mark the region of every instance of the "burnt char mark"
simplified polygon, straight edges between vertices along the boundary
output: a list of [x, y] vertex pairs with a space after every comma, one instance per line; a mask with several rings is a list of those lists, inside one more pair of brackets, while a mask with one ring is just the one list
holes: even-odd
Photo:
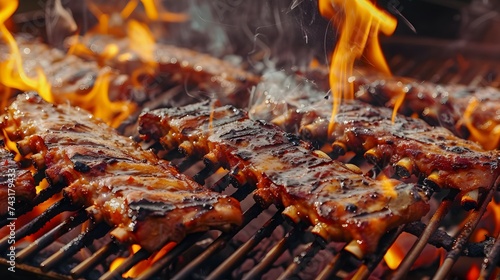
[[[416, 200], [413, 185], [397, 183], [388, 186], [357, 173], [341, 163], [320, 155], [310, 150], [310, 145], [283, 131], [275, 125], [264, 122], [250, 120], [246, 116], [235, 122], [228, 122], [223, 125], [214, 126], [209, 131], [206, 127], [213, 117], [214, 123], [222, 119], [242, 114], [227, 106], [214, 109], [205, 104], [201, 110], [206, 112], [213, 111], [212, 115], [205, 114], [204, 117], [185, 115], [174, 117], [170, 115], [163, 115], [167, 111], [152, 111], [153, 115], [157, 113], [169, 128], [168, 136], [178, 142], [188, 141], [199, 146], [227, 169], [238, 169], [238, 176], [256, 185], [257, 189], [255, 193], [258, 199], [267, 203], [272, 202], [285, 208], [285, 212], [296, 220], [311, 223], [317, 231], [319, 226], [325, 230], [320, 235], [327, 240], [333, 239], [346, 241], [354, 239], [362, 241], [362, 250], [373, 251], [379, 238], [389, 229], [409, 221], [420, 219], [428, 210], [425, 195], [418, 193], [421, 197]], [[190, 130], [189, 136], [178, 132]], [[193, 151], [193, 156], [199, 156]]]
[[167, 115], [171, 117], [179, 117], [188, 115], [191, 116], [208, 116], [206, 115], [210, 113], [210, 111], [204, 110], [200, 110], [200, 108], [203, 108], [210, 105], [210, 100], [207, 100], [200, 103], [193, 104], [182, 107], [180, 107], [161, 109], [155, 110], [155, 115]]
[[169, 212], [177, 208], [176, 205], [164, 202], [157, 202], [143, 199], [143, 200], [131, 202], [128, 207], [136, 213], [131, 216], [139, 221], [143, 220], [149, 216], [165, 216]]
[[88, 165], [82, 162], [78, 161], [77, 161], [75, 162], [74, 163], [74, 169], [79, 172], [84, 173], [86, 173], [90, 171], [91, 169]]

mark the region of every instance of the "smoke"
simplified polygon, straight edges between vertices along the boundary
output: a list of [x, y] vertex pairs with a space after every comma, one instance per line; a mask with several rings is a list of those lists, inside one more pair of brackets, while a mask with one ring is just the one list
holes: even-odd
[[[325, 49], [324, 38], [328, 28], [328, 22], [319, 16], [315, 0], [258, 0], [254, 1], [232, 0], [216, 0], [210, 1], [194, 0], [182, 1], [182, 4], [173, 0], [167, 0], [164, 5], [172, 8], [186, 11], [191, 18], [188, 22], [169, 25], [168, 30], [164, 39], [168, 42], [210, 53], [218, 56], [237, 55], [243, 57], [244, 62], [259, 70], [270, 67], [283, 67], [307, 65], [313, 57], [320, 57], [320, 60], [324, 61]], [[327, 48], [331, 49], [333, 45], [333, 34], [329, 34]]]
[[73, 17], [71, 10], [63, 7], [61, 0], [48, 0], [45, 9], [45, 19], [47, 38], [48, 43], [54, 46], [62, 48], [65, 39], [76, 32], [78, 28], [76, 23]]
[[[253, 1], [235, 0], [213, 0], [209, 1], [197, 0], [157, 0], [156, 3], [170, 12], [183, 13], [189, 16], [186, 22], [156, 22], [145, 18], [141, 3], [130, 17], [147, 22], [159, 42], [172, 44], [212, 54], [218, 57], [225, 57], [250, 66], [253, 70], [260, 71], [270, 67], [280, 69], [295, 66], [306, 66], [311, 62], [312, 58], [316, 58], [320, 61], [326, 61], [333, 46], [335, 35], [328, 22], [318, 15], [317, 0], [257, 0]], [[62, 0], [62, 6], [58, 9], [54, 9], [54, 4], [47, 10], [51, 23], [47, 25], [52, 35], [49, 39], [52, 44], [57, 45], [64, 40], [65, 34], [70, 32], [54, 32], [56, 19], [68, 25], [69, 19], [73, 18], [82, 34], [86, 32], [97, 23], [97, 19], [89, 10], [89, 4], [97, 5], [103, 13], [110, 14], [119, 13], [128, 2], [124, 0], [94, 0], [76, 1]], [[52, 4], [61, 0], [51, 0]]]

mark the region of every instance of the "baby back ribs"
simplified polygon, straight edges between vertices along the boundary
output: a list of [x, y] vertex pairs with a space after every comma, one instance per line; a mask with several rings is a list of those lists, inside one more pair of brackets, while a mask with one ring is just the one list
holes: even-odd
[[[15, 37], [16, 43], [20, 52], [23, 63], [23, 69], [26, 73], [28, 77], [35, 77], [38, 75], [37, 71], [42, 70], [51, 86], [51, 90], [56, 98], [68, 94], [75, 93], [81, 95], [85, 94], [92, 90], [97, 77], [109, 72], [111, 83], [109, 89], [110, 100], [130, 98], [131, 88], [126, 75], [122, 75], [108, 67], [108, 68], [99, 66], [96, 62], [86, 61], [74, 55], [68, 54], [58, 49], [50, 47], [39, 40], [29, 35], [20, 34]], [[1, 43], [0, 48], [2, 55], [1, 60], [4, 61], [11, 52], [7, 44]]]
[[[427, 176], [426, 182], [434, 186], [454, 188], [465, 193], [474, 189], [490, 189], [500, 173], [498, 154], [492, 151], [486, 151], [477, 143], [459, 138], [443, 127], [433, 127], [419, 119], [397, 115], [393, 124], [391, 109], [372, 106], [357, 100], [343, 101], [335, 118], [335, 127], [333, 133], [328, 134], [328, 127], [332, 109], [332, 101], [324, 98], [325, 94], [310, 88], [291, 86], [297, 90], [286, 96], [281, 94], [279, 89], [283, 90], [284, 84], [278, 80], [267, 80], [268, 85], [260, 84], [255, 95], [262, 96], [251, 110], [254, 117], [273, 122], [288, 130], [298, 130], [302, 137], [316, 142], [333, 144], [333, 152], [336, 157], [350, 150], [363, 154], [374, 163], [383, 165], [387, 163], [395, 164], [397, 172], [404, 178], [414, 174]], [[280, 108], [278, 116], [272, 113], [276, 107]]]
[[393, 180], [379, 181], [363, 176], [357, 167], [345, 165], [332, 159], [318, 151], [312, 151], [310, 145], [283, 131], [274, 125], [249, 119], [244, 112], [231, 106], [219, 107], [208, 101], [179, 108], [162, 109], [144, 113], [140, 118], [140, 130], [144, 138], [159, 141], [168, 149], [178, 146], [186, 153], [192, 156], [205, 157], [206, 164], [218, 163], [227, 169], [232, 170], [238, 180], [256, 185], [255, 198], [263, 203], [274, 203], [285, 208], [283, 213], [295, 222], [303, 221], [313, 225], [313, 232], [328, 241], [334, 240], [343, 241], [356, 240], [363, 252], [371, 252], [375, 249], [379, 238], [390, 229], [411, 221], [419, 220], [428, 210], [426, 195], [414, 185], [401, 183]]
[[429, 82], [422, 82], [407, 78], [387, 77], [372, 74], [358, 76], [354, 79], [354, 83], [359, 85], [356, 96], [363, 101], [393, 108], [400, 97], [404, 99], [398, 112], [408, 116], [415, 114], [433, 126], [442, 126], [448, 129], [461, 138], [469, 139], [478, 142], [486, 149], [495, 149], [500, 147], [500, 116], [498, 112], [500, 108], [500, 90], [490, 87], [470, 87], [462, 85], [440, 85]]
[[[402, 77], [388, 77], [371, 69], [359, 68], [355, 70], [356, 74], [349, 78], [355, 91], [356, 98], [371, 104], [393, 108], [398, 104], [398, 112], [407, 116], [417, 115], [431, 125], [445, 127], [461, 138], [472, 140], [479, 143], [487, 150], [495, 149], [500, 147], [500, 117], [498, 113], [500, 106], [500, 92], [497, 88], [459, 85], [443, 85]], [[300, 74], [314, 81], [325, 92], [330, 90], [328, 82], [328, 69], [319, 67]]]
[[64, 196], [76, 205], [93, 206], [95, 217], [101, 217], [116, 229], [112, 231], [112, 235], [122, 241], [130, 241], [138, 244], [148, 250], [152, 251], [169, 241], [180, 241], [186, 234], [215, 228], [224, 230], [241, 223], [242, 216], [238, 201], [234, 199], [208, 190], [180, 173], [166, 162], [158, 159], [153, 152], [143, 150], [131, 139], [117, 134], [113, 129], [83, 110], [67, 105], [51, 105], [33, 93], [19, 95], [17, 99], [8, 109], [2, 124], [10, 139], [16, 141], [21, 154], [32, 159], [35, 167], [40, 171], [44, 171], [52, 187], [63, 187]]
[[[28, 170], [21, 169], [18, 163], [14, 161], [14, 157], [11, 152], [4, 148], [4, 143], [0, 138], [0, 217], [15, 217], [15, 209], [19, 209], [22, 203], [26, 203], [33, 199], [36, 195], [34, 180], [30, 171]], [[8, 211], [12, 208], [12, 212]]]
[[[258, 82], [258, 77], [236, 66], [207, 54], [184, 48], [158, 43], [153, 46], [151, 55], [142, 55], [131, 48], [132, 42], [127, 36], [122, 38], [109, 35], [91, 34], [80, 38], [79, 42], [72, 42], [68, 40], [75, 50], [75, 54], [90, 60], [97, 60], [104, 65], [110, 66], [125, 74], [133, 76], [138, 72], [145, 72], [153, 70], [158, 75], [163, 76], [168, 75], [168, 79], [180, 85], [192, 85], [225, 103], [237, 104], [239, 106], [246, 106], [250, 88]], [[110, 57], [105, 54], [111, 45], [118, 49], [115, 55]]]

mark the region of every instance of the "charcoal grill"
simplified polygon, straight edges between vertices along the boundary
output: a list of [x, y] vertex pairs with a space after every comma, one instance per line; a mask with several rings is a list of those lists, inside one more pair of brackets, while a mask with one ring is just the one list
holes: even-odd
[[[217, 231], [192, 234], [179, 243], [142, 272], [136, 279], [159, 279], [163, 278], [180, 279], [227, 279], [239, 274], [244, 279], [257, 279], [267, 273], [281, 279], [321, 279], [344, 278], [367, 279], [377, 268], [390, 247], [404, 231], [419, 237], [397, 269], [384, 276], [396, 279], [404, 279], [427, 244], [446, 249], [445, 258], [434, 266], [426, 269], [426, 274], [431, 275], [436, 279], [446, 278], [451, 272], [455, 263], [463, 256], [482, 260], [480, 276], [487, 280], [495, 271], [499, 263], [500, 253], [500, 237], [486, 237], [484, 241], [478, 243], [468, 242], [469, 238], [483, 216], [488, 205], [499, 192], [494, 188], [480, 197], [477, 209], [468, 212], [461, 210], [462, 218], [456, 223], [460, 225], [451, 235], [440, 228], [453, 206], [454, 192], [438, 194], [433, 197], [439, 206], [425, 222], [416, 222], [404, 225], [389, 232], [382, 238], [376, 253], [360, 257], [346, 244], [340, 243], [328, 244], [312, 235], [307, 225], [290, 223], [281, 214], [282, 209], [271, 207], [266, 209], [253, 201], [250, 194], [255, 187], [247, 184], [239, 186], [230, 172], [207, 167], [196, 160], [184, 157], [176, 151], [162, 151], [158, 146], [152, 146], [165, 158], [172, 161], [180, 170], [213, 190], [227, 193], [242, 202], [244, 213], [244, 225], [229, 232], [222, 233]], [[18, 240], [37, 232], [50, 220], [56, 217], [62, 221], [32, 242], [20, 244], [17, 254], [15, 275], [7, 272], [8, 263], [4, 253], [9, 244], [6, 236], [0, 240], [1, 267], [0, 275], [22, 279], [72, 279], [77, 278], [119, 279], [132, 267], [151, 256], [146, 250], [141, 249], [131, 254], [128, 244], [121, 244], [111, 239], [109, 233], [112, 229], [107, 224], [94, 222], [90, 214], [91, 209], [75, 208], [70, 202], [61, 197], [41, 214], [24, 226], [15, 231]], [[395, 76], [406, 76], [443, 84], [464, 84], [474, 86], [500, 86], [500, 57], [497, 46], [480, 43], [461, 44], [450, 40], [398, 37], [386, 40], [384, 48], [387, 52], [389, 64]], [[35, 198], [35, 204], [48, 200], [57, 192], [49, 188]], [[181, 88], [171, 88], [164, 96], [171, 96], [183, 93]], [[119, 256], [124, 261], [112, 270], [109, 265]], [[17, 211], [19, 215], [33, 211], [27, 207]], [[75, 258], [83, 250], [89, 251], [88, 256]], [[162, 106], [161, 102], [154, 101], [145, 106]], [[263, 250], [257, 247], [267, 241], [270, 245]], [[322, 260], [322, 253], [327, 251], [329, 256], [326, 262]], [[9, 221], [0, 221], [1, 228], [5, 229]], [[287, 261], [279, 260], [286, 254], [290, 256]], [[254, 262], [249, 268], [246, 264], [250, 259]], [[57, 248], [48, 250], [57, 243], [61, 245]], [[319, 271], [317, 263], [323, 263]]]

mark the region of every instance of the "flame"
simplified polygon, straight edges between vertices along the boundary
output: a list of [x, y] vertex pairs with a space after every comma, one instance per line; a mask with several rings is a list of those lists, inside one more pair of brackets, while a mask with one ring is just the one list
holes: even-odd
[[[122, 278], [135, 278], [160, 259], [178, 244], [174, 242], [171, 242], [166, 245], [160, 250], [147, 259], [142, 261], [138, 263], [126, 272], [122, 274]], [[117, 258], [113, 260], [110, 266], [110, 271], [112, 271], [119, 267], [127, 258]], [[130, 248], [131, 255], [139, 251], [141, 248], [138, 244], [133, 244]]]
[[348, 82], [348, 78], [352, 76], [354, 63], [356, 59], [361, 57], [366, 50], [365, 57], [374, 67], [385, 74], [390, 75], [390, 71], [380, 47], [378, 36], [379, 32], [390, 35], [394, 32], [397, 25], [396, 19], [387, 13], [379, 9], [371, 2], [367, 0], [319, 0], [318, 4], [319, 10], [322, 16], [329, 19], [334, 19], [333, 23], [340, 31], [340, 36], [335, 49], [332, 55], [329, 78], [330, 86], [332, 91], [333, 107], [329, 128], [329, 134], [333, 131], [335, 122], [335, 116], [338, 112], [342, 98], [349, 99], [354, 99], [354, 94], [353, 84]]
[[71, 93], [65, 96], [71, 101], [73, 106], [79, 106], [88, 110], [96, 117], [105, 120], [113, 127], [117, 127], [129, 116], [135, 111], [136, 107], [133, 103], [126, 101], [115, 101], [113, 102], [109, 100], [108, 92], [112, 71], [106, 71], [98, 76], [93, 87], [90, 92], [84, 95], [80, 95]]
[[404, 258], [406, 253], [398, 242], [394, 242], [391, 246], [387, 252], [384, 256], [384, 259], [388, 267], [393, 270], [397, 269], [398, 267], [401, 263]]
[[[384, 260], [388, 267], [393, 270], [397, 269], [403, 260], [408, 254], [413, 244], [417, 241], [417, 237], [405, 232], [403, 232], [396, 240], [391, 246], [384, 256]], [[416, 269], [421, 268], [430, 267], [446, 255], [446, 250], [442, 248], [437, 248], [434, 246], [427, 244], [419, 256], [412, 265], [412, 269]]]
[[[25, 91], [36, 90], [43, 98], [49, 102], [54, 101], [50, 92], [50, 85], [47, 81], [46, 77], [43, 73], [42, 69], [37, 69], [37, 75], [34, 77], [29, 77], [24, 71], [20, 52], [16, 42], [13, 36], [9, 31], [6, 25], [6, 21], [14, 14], [18, 6], [18, 1], [0, 0], [0, 35], [7, 45], [9, 49], [10, 53], [5, 61], [0, 62], [0, 84], [9, 88], [13, 88]], [[13, 91], [8, 90], [8, 93], [2, 101], [2, 104], [6, 102], [5, 100], [9, 98]]]
[[[30, 77], [24, 72], [22, 57], [18, 46], [14, 38], [5, 25], [6, 20], [11, 17], [18, 7], [18, 1], [14, 1], [0, 0], [0, 35], [7, 45], [9, 49], [10, 53], [5, 61], [0, 62], [0, 83], [2, 91], [6, 93], [1, 101], [2, 105], [6, 105], [11, 95], [17, 90], [25, 91], [34, 90], [45, 100], [52, 103], [60, 103], [68, 101], [73, 105], [78, 106], [90, 111], [97, 117], [102, 119], [115, 128], [129, 115], [135, 110], [135, 106], [129, 102], [113, 102], [109, 100], [108, 93], [109, 82], [111, 77], [109, 71], [100, 74], [96, 81], [92, 90], [87, 95], [82, 95], [74, 92], [63, 94], [56, 96], [52, 93], [52, 88], [41, 68], [36, 69], [36, 73], [35, 77]], [[8, 143], [8, 148], [12, 151], [16, 151], [15, 147]], [[112, 56], [112, 47], [108, 54]]]
[[[157, 5], [154, 0], [140, 0], [144, 7], [147, 18], [154, 20], [162, 21], [167, 22], [182, 22], [187, 20], [187, 15], [180, 13], [172, 13], [167, 11], [161, 10], [162, 5]], [[128, 2], [126, 6], [121, 13], [122, 18], [128, 18], [133, 11], [138, 5], [139, 1], [138, 0], [134, 0]]]
[[474, 126], [472, 114], [478, 109], [479, 101], [474, 97], [470, 100], [466, 109], [460, 122], [466, 126], [470, 133], [469, 139], [477, 142], [485, 148], [485, 149], [492, 150], [496, 149], [500, 144], [500, 125], [493, 120], [488, 121], [479, 128]]
[[482, 217], [478, 225], [472, 234], [470, 240], [474, 242], [480, 242], [484, 241], [486, 236], [498, 236], [500, 233], [500, 205], [497, 201], [493, 200], [488, 205], [485, 213]]

